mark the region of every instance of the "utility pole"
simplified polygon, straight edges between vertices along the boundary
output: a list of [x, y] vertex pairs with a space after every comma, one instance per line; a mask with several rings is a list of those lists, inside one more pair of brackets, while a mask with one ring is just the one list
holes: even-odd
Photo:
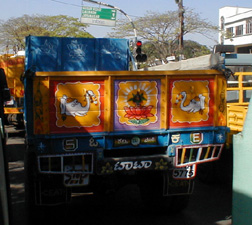
[[183, 42], [184, 26], [184, 14], [185, 10], [184, 12], [183, 0], [175, 0], [175, 1], [178, 5], [179, 9], [179, 13], [180, 27], [179, 42], [179, 51], [180, 57], [183, 52]]

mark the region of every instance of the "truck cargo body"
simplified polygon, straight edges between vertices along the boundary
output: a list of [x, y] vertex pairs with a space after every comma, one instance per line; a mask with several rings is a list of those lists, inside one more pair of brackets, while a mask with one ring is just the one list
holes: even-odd
[[226, 125], [225, 116], [225, 80], [218, 71], [207, 71], [159, 72], [108, 71], [104, 72], [38, 72], [31, 78], [29, 98], [27, 108], [27, 132], [29, 145], [34, 147], [39, 172], [46, 174], [62, 174], [64, 186], [70, 187], [88, 184], [88, 177], [80, 174], [93, 175], [107, 175], [132, 171], [148, 170], [159, 171], [170, 171], [173, 179], [187, 179], [196, 177], [196, 164], [219, 159], [225, 140]]
[[[166, 71], [128, 71], [119, 67], [115, 67], [109, 71], [79, 71], [72, 69], [50, 71], [37, 66], [36, 61], [27, 65], [25, 79], [25, 117], [27, 136], [26, 169], [27, 178], [26, 187], [34, 194], [27, 199], [39, 205], [48, 205], [69, 201], [71, 194], [75, 188], [84, 192], [104, 193], [116, 183], [125, 182], [137, 182], [147, 196], [154, 195], [155, 190], [165, 197], [191, 194], [198, 164], [218, 160], [221, 154], [226, 139], [226, 80], [222, 72], [214, 70]], [[124, 54], [127, 60], [127, 48], [124, 48]], [[59, 65], [68, 65], [61, 61]], [[120, 62], [116, 65], [127, 65]], [[32, 71], [31, 67], [38, 68]]]

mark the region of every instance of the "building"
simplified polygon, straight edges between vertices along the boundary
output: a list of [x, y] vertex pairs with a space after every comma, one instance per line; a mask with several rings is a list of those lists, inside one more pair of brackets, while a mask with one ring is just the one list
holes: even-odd
[[220, 29], [219, 36], [219, 43], [227, 45], [234, 45], [235, 47], [235, 51], [238, 53], [252, 53], [252, 8], [240, 7], [232, 7], [226, 6], [228, 7], [223, 7], [219, 9], [219, 25]]

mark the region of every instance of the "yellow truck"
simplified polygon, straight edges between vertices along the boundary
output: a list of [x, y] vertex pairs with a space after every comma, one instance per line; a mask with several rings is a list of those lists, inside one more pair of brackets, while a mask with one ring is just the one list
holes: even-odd
[[225, 54], [225, 63], [226, 67], [230, 68], [233, 72], [232, 76], [230, 76], [227, 82], [227, 125], [230, 129], [230, 132], [227, 137], [227, 147], [232, 147], [233, 140], [233, 134], [235, 134], [242, 131], [248, 108], [252, 92], [252, 54], [238, 54], [234, 53], [232, 54]]
[[18, 124], [16, 125], [22, 125], [23, 123], [23, 107], [24, 87], [22, 82], [20, 79], [21, 76], [24, 72], [24, 52], [18, 52], [18, 54], [8, 54], [0, 55], [0, 67], [4, 70], [6, 77], [8, 86], [10, 90], [11, 98], [9, 101], [5, 101], [4, 104], [4, 113], [6, 118], [9, 123], [13, 123], [14, 122]]
[[248, 108], [251, 95], [252, 91], [252, 72], [237, 72], [228, 80], [227, 93], [227, 125], [230, 129], [230, 133], [227, 137], [227, 142], [228, 146], [233, 143], [232, 142], [232, 135], [242, 131]]

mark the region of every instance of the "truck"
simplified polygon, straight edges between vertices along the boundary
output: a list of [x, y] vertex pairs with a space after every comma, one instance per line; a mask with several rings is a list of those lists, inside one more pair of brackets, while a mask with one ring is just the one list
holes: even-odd
[[23, 126], [23, 106], [24, 88], [23, 84], [20, 78], [24, 72], [24, 51], [20, 51], [16, 53], [18, 54], [6, 54], [0, 55], [0, 67], [4, 70], [6, 77], [7, 83], [10, 90], [11, 98], [10, 100], [4, 102], [4, 111], [6, 122], [10, 123], [14, 123], [19, 126]]
[[251, 96], [252, 90], [252, 55], [250, 54], [233, 53], [225, 55], [225, 61], [226, 67], [232, 70], [233, 74], [227, 81], [227, 125], [230, 129], [230, 132], [227, 137], [227, 147], [232, 149], [233, 141], [233, 135], [238, 133], [242, 131], [246, 116]]
[[4, 70], [0, 67], [0, 215], [1, 213], [0, 222], [2, 224], [9, 224], [10, 220], [11, 210], [11, 203], [10, 186], [8, 176], [9, 178], [8, 169], [8, 164], [6, 152], [6, 135], [4, 127], [4, 111], [3, 107], [4, 105], [4, 101], [9, 101], [10, 99], [10, 92], [8, 87]]
[[197, 172], [197, 165], [218, 160], [221, 155], [225, 143], [227, 130], [226, 115], [226, 92], [227, 84], [224, 70], [213, 69], [173, 71], [137, 71], [129, 70], [129, 65], [132, 61], [128, 40], [103, 38], [99, 39], [43, 37], [29, 36], [26, 40], [26, 61], [24, 78], [25, 96], [24, 105], [27, 149], [25, 155], [25, 180], [26, 202], [32, 216], [36, 215], [34, 211], [44, 206], [68, 203], [75, 192], [90, 193], [101, 198], [125, 185], [133, 183], [138, 185], [144, 202], [148, 203], [147, 207], [162, 208], [176, 212], [185, 208], [193, 191], [194, 183]]

